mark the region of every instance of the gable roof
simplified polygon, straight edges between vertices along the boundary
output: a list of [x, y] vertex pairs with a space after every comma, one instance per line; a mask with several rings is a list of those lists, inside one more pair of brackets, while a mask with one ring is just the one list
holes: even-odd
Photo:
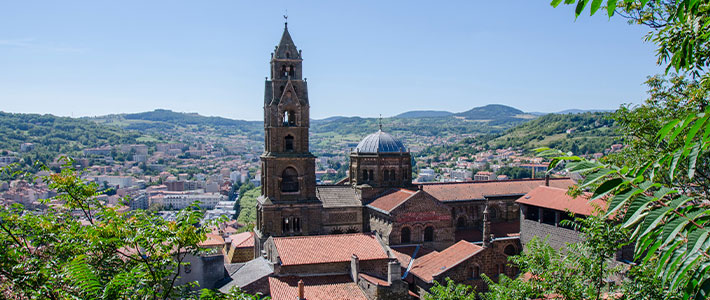
[[323, 204], [323, 208], [340, 207], [361, 207], [362, 204], [355, 190], [352, 186], [344, 185], [316, 185], [316, 196]]
[[234, 285], [242, 289], [243, 289], [261, 279], [274, 273], [269, 262], [269, 261], [262, 257], [258, 257], [245, 263], [235, 272], [231, 273], [226, 284], [219, 288], [220, 292], [227, 293]]
[[379, 197], [372, 202], [368, 206], [372, 207], [384, 212], [389, 213], [394, 209], [419, 192], [399, 188], [392, 192], [383, 196]]
[[463, 240], [440, 252], [433, 252], [416, 259], [410, 273], [429, 283], [432, 283], [434, 277], [439, 275], [456, 266], [467, 259], [482, 251], [485, 248]]
[[355, 233], [353, 234], [343, 234], [311, 236], [283, 237], [274, 237], [273, 241], [276, 247], [282, 265], [302, 265], [341, 262], [349, 262], [354, 253], [361, 261], [365, 260], [386, 259], [390, 257], [373, 233]]
[[254, 247], [254, 233], [250, 231], [246, 232], [245, 232], [233, 235], [230, 235], [231, 243], [231, 247], [234, 248], [245, 248]]
[[595, 207], [601, 207], [602, 209], [606, 207], [606, 202], [601, 199], [597, 199], [590, 202], [589, 199], [590, 195], [588, 194], [574, 198], [567, 194], [567, 189], [544, 186], [541, 186], [534, 189], [516, 201], [516, 203], [529, 205], [561, 211], [569, 211], [573, 213], [588, 216], [593, 214]]
[[299, 277], [295, 276], [277, 277], [269, 277], [269, 286], [271, 298], [275, 300], [289, 300], [298, 299], [298, 281], [303, 279], [304, 285], [304, 295], [306, 299], [311, 300], [325, 299], [360, 300], [365, 300], [367, 299], [359, 287], [352, 280], [348, 275], [332, 275], [328, 276], [317, 276]]
[[[521, 179], [519, 180], [503, 180], [481, 181], [446, 183], [426, 183], [422, 184], [422, 189], [441, 201], [445, 202], [452, 201], [475, 200], [483, 200], [487, 197], [524, 195], [537, 187], [545, 184], [545, 179]], [[566, 188], [574, 184], [574, 181], [568, 178], [550, 178], [549, 183], [551, 187]]]

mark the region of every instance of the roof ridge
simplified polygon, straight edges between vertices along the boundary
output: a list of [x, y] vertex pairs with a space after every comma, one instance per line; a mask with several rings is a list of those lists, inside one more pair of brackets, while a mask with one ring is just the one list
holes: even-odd
[[313, 235], [292, 236], [274, 237], [274, 239], [290, 239], [309, 238], [318, 238], [333, 237], [350, 236], [357, 235], [374, 236], [374, 234], [373, 233], [359, 232], [357, 233], [351, 233], [335, 234]]
[[[421, 182], [417, 184], [425, 186], [436, 185], [444, 185], [472, 183], [496, 183], [517, 182], [540, 181], [544, 181], [544, 178], [523, 178], [519, 179], [495, 180], [475, 180], [455, 182]], [[570, 180], [570, 177], [560, 177], [558, 178], [548, 178], [551, 180]]]

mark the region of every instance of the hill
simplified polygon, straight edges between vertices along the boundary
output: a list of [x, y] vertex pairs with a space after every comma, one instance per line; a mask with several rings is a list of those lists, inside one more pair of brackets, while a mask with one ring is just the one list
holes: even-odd
[[520, 123], [537, 117], [534, 115], [528, 114], [518, 109], [509, 106], [497, 104], [490, 104], [482, 107], [476, 107], [467, 111], [455, 114], [455, 116], [464, 118], [468, 120], [475, 120], [489, 123], [491, 125], [495, 125], [509, 123]]
[[98, 124], [87, 120], [56, 116], [48, 114], [43, 115], [0, 112], [0, 148], [4, 151], [20, 152], [20, 146], [24, 143], [34, 143], [34, 149], [20, 154], [23, 159], [36, 160], [46, 163], [50, 162], [59, 154], [73, 155], [88, 147], [97, 147], [105, 145], [131, 144], [147, 138], [140, 133], [135, 131], [125, 130], [117, 127]]
[[394, 118], [424, 118], [441, 117], [445, 117], [453, 115], [454, 113], [446, 111], [426, 110], [419, 110], [417, 111], [410, 111], [396, 115]]
[[609, 118], [612, 113], [596, 112], [589, 112], [576, 114], [547, 114], [530, 121], [520, 124], [501, 133], [485, 135], [465, 139], [455, 144], [440, 146], [432, 146], [422, 151], [421, 155], [437, 155], [443, 153], [452, 153], [456, 156], [469, 155], [479, 151], [474, 148], [479, 147], [485, 149], [518, 148], [526, 150], [531, 150], [541, 147], [549, 147], [582, 155], [602, 152], [613, 144], [621, 142], [621, 135], [617, 132], [613, 121]]

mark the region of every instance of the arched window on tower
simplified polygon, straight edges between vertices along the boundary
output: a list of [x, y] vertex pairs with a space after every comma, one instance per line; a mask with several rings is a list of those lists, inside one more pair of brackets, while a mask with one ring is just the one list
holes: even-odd
[[368, 176], [368, 172], [367, 170], [363, 170], [362, 173], [362, 178], [363, 182], [367, 182], [369, 180]]
[[284, 126], [294, 126], [296, 125], [295, 114], [294, 112], [289, 110], [284, 112], [283, 121], [284, 119]]
[[369, 180], [374, 180], [374, 175], [373, 170], [369, 170]]
[[390, 181], [396, 181], [396, 172], [395, 170], [391, 170], [390, 173]]
[[287, 77], [288, 75], [287, 69], [286, 65], [282, 65], [281, 70], [281, 77]]
[[401, 234], [400, 241], [401, 239], [401, 244], [405, 244], [410, 243], [411, 239], [411, 231], [409, 227], [403, 227], [401, 230]]
[[424, 231], [424, 241], [427, 242], [432, 242], [434, 239], [434, 227], [432, 226], [427, 226]]
[[301, 229], [300, 218], [294, 218], [294, 222], [293, 223], [294, 227], [294, 231], [297, 232], [301, 232]]
[[294, 138], [293, 136], [289, 134], [284, 139], [284, 150], [287, 151], [293, 151], [294, 149]]
[[298, 192], [299, 190], [298, 176], [298, 172], [292, 167], [288, 167], [283, 171], [281, 181], [281, 192]]
[[384, 180], [388, 180], [389, 178], [389, 170], [384, 170], [383, 173], [384, 173], [383, 176], [384, 174], [383, 178]]
[[286, 52], [286, 58], [290, 58], [290, 52]]
[[282, 232], [289, 232], [291, 229], [291, 225], [288, 218], [283, 218], [282, 221]]
[[291, 77], [295, 77], [295, 69], [293, 65], [290, 65], [289, 67], [289, 71], [288, 73]]

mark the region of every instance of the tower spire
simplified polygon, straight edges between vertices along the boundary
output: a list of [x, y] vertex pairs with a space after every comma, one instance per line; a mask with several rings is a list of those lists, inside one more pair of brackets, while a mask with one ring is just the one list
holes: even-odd
[[285, 15], [284, 13], [283, 17], [285, 20], [285, 29], [287, 29], [287, 25], [288, 23], [287, 21], [288, 17], [288, 13], [286, 8]]

